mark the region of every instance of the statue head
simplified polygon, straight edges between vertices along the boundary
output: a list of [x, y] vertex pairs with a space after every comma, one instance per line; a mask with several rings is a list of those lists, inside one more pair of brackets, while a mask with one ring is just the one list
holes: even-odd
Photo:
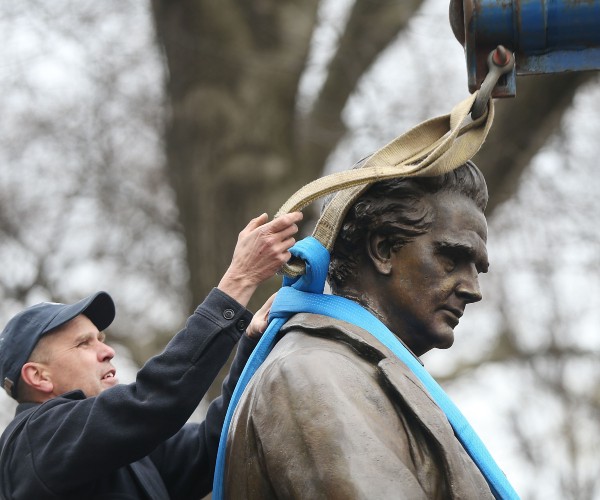
[[473, 163], [469, 162], [455, 170], [442, 176], [393, 179], [374, 183], [348, 211], [334, 245], [329, 269], [328, 280], [333, 293], [356, 300], [375, 314], [419, 356], [433, 347], [449, 347], [453, 341], [453, 331], [467, 304], [482, 299], [476, 274], [487, 271], [487, 227], [483, 213], [488, 199], [487, 188], [482, 174]]

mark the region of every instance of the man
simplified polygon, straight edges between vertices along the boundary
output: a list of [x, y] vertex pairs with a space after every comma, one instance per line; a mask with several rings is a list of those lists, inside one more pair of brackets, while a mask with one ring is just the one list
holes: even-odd
[[210, 492], [220, 430], [231, 391], [251, 351], [264, 328], [262, 309], [241, 342], [229, 376], [223, 386], [223, 398], [212, 402], [204, 423], [184, 425], [204, 395], [248, 325], [252, 315], [244, 308], [258, 285], [272, 276], [288, 260], [301, 214], [295, 213], [267, 222], [266, 213], [251, 221], [239, 236], [231, 264], [217, 287], [211, 292], [161, 354], [149, 360], [139, 372], [134, 383], [120, 386], [111, 362], [115, 353], [105, 342], [103, 330], [114, 320], [115, 310], [112, 298], [102, 291], [72, 305], [44, 303], [25, 309], [10, 321], [0, 336], [0, 377], [8, 393], [19, 402], [16, 416], [0, 438], [0, 495], [7, 499], [67, 498], [72, 499], [134, 499], [199, 498]]
[[[291, 317], [281, 330], [282, 337], [248, 385], [234, 415], [228, 439], [224, 497], [234, 499], [308, 498], [353, 499], [362, 498], [401, 499], [493, 498], [487, 482], [455, 436], [445, 416], [410, 369], [369, 332], [351, 323], [316, 314], [300, 313]], [[470, 162], [441, 177], [399, 179], [375, 183], [353, 205], [346, 216], [332, 252], [328, 278], [333, 293], [355, 301], [373, 314], [417, 357], [434, 348], [449, 348], [454, 341], [454, 331], [467, 305], [482, 299], [477, 274], [487, 271], [487, 224], [483, 213], [487, 202], [487, 189], [481, 172]]]

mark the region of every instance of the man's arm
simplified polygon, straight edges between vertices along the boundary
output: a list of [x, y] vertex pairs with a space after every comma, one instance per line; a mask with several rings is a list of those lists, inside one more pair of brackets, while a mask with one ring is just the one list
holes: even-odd
[[163, 352], [149, 360], [138, 373], [134, 383], [118, 385], [104, 391], [95, 397], [87, 398], [79, 391], [49, 400], [38, 407], [21, 433], [13, 439], [10, 469], [14, 483], [21, 481], [19, 487], [34, 491], [45, 490], [59, 496], [68, 494], [77, 488], [84, 488], [100, 478], [123, 466], [141, 459], [174, 434], [185, 424], [225, 362], [241, 335], [240, 320], [248, 324], [251, 313], [218, 289], [214, 289], [188, 320], [185, 328], [176, 335]]
[[113, 470], [144, 457], [180, 429], [201, 400], [248, 324], [251, 317], [245, 306], [256, 287], [276, 272], [289, 255], [288, 249], [294, 242], [292, 236], [297, 230], [295, 222], [302, 218], [297, 212], [268, 223], [265, 215], [253, 220], [240, 234], [231, 265], [220, 284], [221, 289], [214, 289], [188, 320], [186, 327], [173, 338], [163, 353], [149, 360], [139, 372], [134, 384], [113, 386], [94, 398], [83, 399], [83, 394], [50, 400], [37, 409], [24, 430], [12, 441], [13, 459], [10, 464], [0, 464], [15, 472], [14, 480], [60, 494], [71, 488], [81, 487]]
[[273, 294], [255, 314], [240, 342], [229, 372], [222, 385], [221, 396], [212, 401], [208, 409], [205, 421], [199, 424], [187, 424], [173, 437], [160, 446], [152, 453], [151, 458], [159, 471], [168, 490], [170, 497], [182, 499], [203, 497], [212, 490], [214, 472], [221, 431], [231, 397], [240, 376], [250, 356], [267, 326], [267, 317], [276, 294]]

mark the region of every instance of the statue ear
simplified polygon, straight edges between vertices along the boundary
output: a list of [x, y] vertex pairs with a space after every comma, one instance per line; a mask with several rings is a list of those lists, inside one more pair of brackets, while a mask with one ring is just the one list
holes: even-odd
[[378, 233], [369, 233], [368, 238], [368, 247], [367, 249], [369, 257], [376, 270], [381, 274], [387, 275], [391, 274], [392, 268], [392, 250], [391, 245], [387, 237]]

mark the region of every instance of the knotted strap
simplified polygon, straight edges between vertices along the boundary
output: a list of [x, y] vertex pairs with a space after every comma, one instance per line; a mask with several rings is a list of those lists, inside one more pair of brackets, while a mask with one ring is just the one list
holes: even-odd
[[[243, 371], [233, 392], [223, 425], [220, 439], [215, 471], [212, 496], [214, 500], [222, 500], [224, 493], [224, 485], [227, 436], [234, 412], [245, 388], [254, 374], [261, 365], [275, 345], [275, 340], [280, 329], [287, 320], [288, 316], [284, 314], [274, 317], [274, 302], [269, 317], [269, 324], [251, 355]], [[284, 276], [283, 287], [292, 287], [310, 292], [323, 298], [324, 285], [329, 263], [329, 252], [315, 238], [309, 237], [298, 242], [290, 251], [297, 257], [306, 261], [305, 274], [299, 278], [292, 279]]]
[[[494, 118], [494, 105], [490, 98], [488, 105], [488, 112], [475, 121], [471, 120], [469, 113], [478, 93], [476, 92], [454, 107], [450, 114], [431, 119], [420, 124], [394, 140], [370, 156], [360, 168], [335, 173], [318, 179], [306, 185], [292, 195], [278, 211], [276, 216], [302, 209], [320, 197], [337, 192], [320, 216], [312, 235], [330, 251], [347, 212], [361, 194], [374, 182], [392, 178], [414, 176], [435, 176], [450, 172], [472, 158], [480, 148], [488, 134]], [[302, 261], [294, 260], [283, 267], [283, 273], [292, 277], [301, 275], [304, 271]]]

